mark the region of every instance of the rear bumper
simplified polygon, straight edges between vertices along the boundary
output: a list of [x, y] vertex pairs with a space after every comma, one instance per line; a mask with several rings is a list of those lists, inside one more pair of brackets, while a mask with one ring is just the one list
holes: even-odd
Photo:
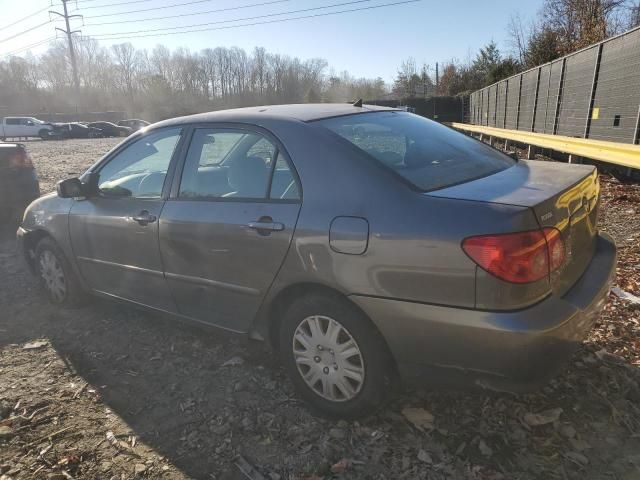
[[471, 381], [496, 389], [518, 390], [535, 388], [564, 364], [591, 329], [604, 305], [615, 276], [616, 248], [612, 238], [605, 234], [600, 234], [594, 255], [585, 273], [563, 297], [551, 296], [531, 307], [513, 312], [491, 312], [429, 305], [386, 299], [357, 296], [351, 297], [371, 318], [383, 334], [396, 360], [401, 374], [405, 380], [424, 382], [433, 373], [446, 373], [440, 380]]

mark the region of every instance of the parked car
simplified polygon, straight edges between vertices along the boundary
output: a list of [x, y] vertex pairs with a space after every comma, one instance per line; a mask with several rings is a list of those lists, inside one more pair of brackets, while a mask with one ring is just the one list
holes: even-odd
[[101, 129], [81, 124], [82, 123], [63, 123], [61, 124], [56, 124], [54, 135], [60, 138], [68, 139], [97, 138], [104, 136]]
[[87, 126], [93, 128], [99, 129], [104, 137], [112, 137], [129, 136], [133, 132], [132, 128], [124, 126], [119, 126], [113, 123], [109, 122], [96, 122], [88, 123]]
[[127, 119], [129, 120], [124, 120], [118, 121], [117, 125], [131, 128], [134, 132], [138, 130], [150, 125], [150, 123], [144, 120], [136, 119]]
[[32, 161], [24, 145], [17, 143], [0, 143], [0, 224], [19, 221], [27, 205], [40, 196], [39, 183]]
[[0, 140], [5, 140], [8, 138], [22, 138], [37, 137], [48, 140], [54, 128], [51, 124], [32, 117], [4, 117], [0, 126]]
[[216, 112], [163, 121], [135, 134], [105, 156], [80, 177], [61, 181], [55, 193], [39, 199], [28, 210], [17, 236], [30, 265], [53, 304], [74, 304], [86, 291], [268, 341], [281, 358], [297, 390], [314, 408], [331, 416], [354, 417], [369, 413], [383, 402], [397, 373], [404, 379], [423, 382], [438, 378], [436, 372], [499, 389], [533, 388], [563, 363], [592, 327], [607, 297], [615, 270], [616, 250], [613, 240], [596, 228], [600, 186], [594, 166], [517, 160], [485, 144], [420, 116], [390, 108], [335, 104], [260, 107]]

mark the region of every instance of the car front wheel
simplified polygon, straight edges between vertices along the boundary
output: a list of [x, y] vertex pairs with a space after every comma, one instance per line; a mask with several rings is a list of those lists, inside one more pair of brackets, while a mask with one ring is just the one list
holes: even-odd
[[298, 392], [318, 413], [335, 418], [355, 418], [365, 416], [372, 413], [383, 405], [393, 380], [392, 361], [385, 342], [367, 317], [347, 301], [337, 296], [329, 295], [310, 295], [294, 301], [285, 312], [280, 331], [280, 350], [284, 364]]
[[37, 244], [35, 252], [35, 266], [39, 281], [41, 286], [46, 293], [51, 303], [64, 306], [75, 306], [81, 303], [83, 297], [83, 293], [75, 274], [72, 268], [61, 249], [51, 238], [45, 237]]

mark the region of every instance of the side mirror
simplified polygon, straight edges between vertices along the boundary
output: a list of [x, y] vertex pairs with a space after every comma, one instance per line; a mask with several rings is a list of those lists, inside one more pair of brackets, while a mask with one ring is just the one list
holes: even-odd
[[81, 181], [77, 178], [70, 178], [58, 182], [56, 187], [57, 195], [62, 198], [70, 198], [81, 197], [85, 196], [85, 190], [83, 185]]
[[32, 126], [35, 124], [31, 121], [26, 121], [26, 125], [28, 126]]

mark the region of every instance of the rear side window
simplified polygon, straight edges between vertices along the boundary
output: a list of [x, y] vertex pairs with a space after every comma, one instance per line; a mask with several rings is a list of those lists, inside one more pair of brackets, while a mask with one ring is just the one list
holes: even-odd
[[394, 171], [418, 189], [424, 191], [434, 190], [466, 182], [496, 173], [512, 166], [515, 162], [512, 158], [472, 138], [425, 118], [405, 112], [374, 112], [324, 119], [317, 122]]
[[188, 150], [181, 181], [179, 196], [183, 198], [206, 200], [207, 199], [246, 199], [295, 200], [299, 199], [299, 190], [293, 174], [286, 160], [279, 151], [276, 145], [264, 136], [254, 132], [202, 128], [195, 131]]
[[20, 125], [20, 123], [21, 123], [19, 118], [7, 118], [4, 122], [8, 125]]

